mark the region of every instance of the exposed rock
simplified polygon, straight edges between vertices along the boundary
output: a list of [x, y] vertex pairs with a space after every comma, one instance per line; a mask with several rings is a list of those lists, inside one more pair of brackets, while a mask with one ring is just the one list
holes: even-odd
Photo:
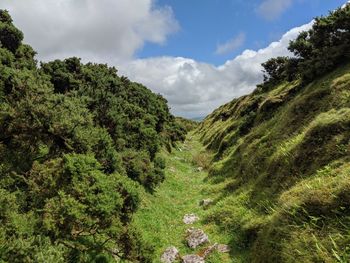
[[172, 263], [176, 261], [176, 260], [179, 256], [179, 252], [176, 247], [172, 246], [172, 247], [167, 248], [164, 252], [161, 257], [161, 261], [164, 263]]
[[192, 228], [188, 228], [186, 231], [187, 236], [191, 234], [195, 229], [194, 227], [190, 227]]
[[183, 219], [183, 222], [186, 224], [192, 224], [200, 219], [199, 218], [199, 217], [194, 214], [186, 214]]
[[196, 171], [199, 172], [203, 171], [203, 167], [198, 167], [197, 166]]
[[230, 251], [230, 247], [228, 245], [222, 244], [218, 244], [216, 248], [218, 252], [223, 253], [229, 253]]
[[198, 253], [198, 255], [202, 257], [203, 258], [204, 258], [208, 257], [211, 253], [217, 249], [218, 244], [216, 242], [215, 244], [207, 247]]
[[187, 230], [187, 234], [188, 234], [187, 238], [186, 238], [188, 246], [193, 249], [205, 243], [209, 242], [209, 238], [208, 237], [203, 231], [204, 230], [191, 228]]
[[211, 199], [204, 199], [200, 201], [200, 205], [204, 207], [205, 208], [212, 204], [213, 202], [213, 200]]
[[201, 257], [197, 255], [186, 255], [182, 257], [182, 263], [205, 263], [204, 259]]

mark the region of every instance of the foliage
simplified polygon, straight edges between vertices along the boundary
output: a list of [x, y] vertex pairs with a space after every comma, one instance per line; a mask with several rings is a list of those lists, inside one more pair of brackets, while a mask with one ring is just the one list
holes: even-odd
[[176, 117], [176, 122], [180, 124], [180, 126], [184, 127], [185, 128], [187, 132], [189, 132], [195, 129], [199, 124], [199, 122], [181, 117]]
[[39, 69], [34, 58], [35, 52], [31, 47], [22, 43], [23, 35], [13, 24], [8, 11], [0, 10], [0, 224], [0, 262], [110, 262], [116, 258], [139, 262], [148, 262], [153, 250], [129, 224], [140, 203], [140, 193], [145, 189], [151, 192], [164, 180], [164, 162], [158, 154], [161, 147], [175, 144], [174, 140], [183, 139], [185, 131], [170, 113], [165, 98], [153, 93], [141, 84], [134, 83], [124, 77], [119, 77], [115, 68], [100, 64], [82, 64], [78, 58], [70, 58], [41, 64]]
[[295, 55], [292, 58], [284, 57], [273, 58], [262, 64], [264, 68], [264, 84], [259, 87], [271, 86], [269, 83], [275, 84], [284, 80], [291, 81], [301, 76], [304, 83], [309, 83], [318, 77], [323, 75], [337, 66], [345, 63], [349, 61], [350, 55], [349, 51], [350, 47], [350, 4], [346, 4], [345, 6], [336, 10], [331, 12], [328, 16], [315, 18], [313, 26], [310, 30], [302, 32], [295, 40], [291, 41], [288, 49]]

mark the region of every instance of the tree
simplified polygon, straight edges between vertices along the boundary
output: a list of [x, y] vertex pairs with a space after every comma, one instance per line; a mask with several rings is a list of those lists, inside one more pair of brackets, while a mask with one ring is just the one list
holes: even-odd
[[12, 24], [12, 20], [10, 16], [7, 11], [3, 10], [0, 10], [0, 42], [1, 46], [9, 50], [14, 53], [19, 46], [21, 45], [21, 41], [23, 40], [23, 33]]

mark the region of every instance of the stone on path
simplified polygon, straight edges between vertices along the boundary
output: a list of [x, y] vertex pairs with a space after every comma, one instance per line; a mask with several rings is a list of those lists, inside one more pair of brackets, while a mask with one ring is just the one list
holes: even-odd
[[197, 255], [186, 255], [182, 257], [182, 263], [205, 263], [204, 259], [201, 257]]
[[204, 207], [205, 208], [212, 204], [213, 202], [213, 200], [211, 199], [204, 199], [200, 201], [200, 205]]
[[193, 249], [205, 243], [207, 243], [209, 242], [209, 238], [208, 237], [204, 232], [204, 230], [191, 228], [187, 230], [187, 234], [188, 234], [187, 238], [186, 238], [188, 246]]
[[198, 167], [197, 166], [196, 171], [199, 172], [203, 171], [203, 167]]
[[172, 246], [172, 247], [167, 248], [164, 252], [161, 257], [161, 261], [164, 263], [172, 263], [176, 261], [176, 260], [179, 256], [179, 252], [176, 247]]
[[183, 219], [183, 222], [186, 224], [192, 224], [200, 219], [199, 218], [199, 217], [194, 214], [186, 214]]
[[218, 252], [223, 253], [229, 253], [230, 251], [230, 247], [228, 245], [222, 244], [218, 244], [216, 248]]
[[216, 243], [213, 245], [211, 245], [207, 247], [198, 253], [198, 255], [199, 255], [203, 258], [205, 259], [206, 258], [214, 251], [217, 249], [218, 244]]

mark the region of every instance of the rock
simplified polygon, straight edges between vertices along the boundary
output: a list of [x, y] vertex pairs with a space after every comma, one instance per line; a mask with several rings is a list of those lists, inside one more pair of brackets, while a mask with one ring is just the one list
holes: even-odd
[[200, 201], [200, 205], [204, 207], [205, 208], [209, 206], [209, 205], [213, 203], [213, 200], [211, 199], [204, 199]]
[[182, 257], [182, 263], [205, 263], [204, 259], [201, 257], [197, 255], [186, 255]]
[[187, 238], [186, 238], [188, 246], [193, 249], [205, 243], [209, 242], [209, 238], [208, 237], [203, 231], [204, 230], [191, 228], [187, 230], [187, 234], [188, 234]]
[[186, 232], [187, 236], [191, 234], [195, 229], [196, 228], [192, 227], [186, 230]]
[[223, 253], [229, 253], [230, 251], [230, 247], [228, 245], [222, 244], [218, 244], [216, 248], [218, 252]]
[[164, 252], [161, 257], [161, 262], [166, 263], [172, 263], [176, 261], [176, 260], [179, 256], [179, 252], [176, 247], [172, 246], [172, 247], [167, 248]]
[[192, 224], [200, 219], [199, 218], [199, 217], [194, 214], [186, 214], [183, 219], [183, 222], [186, 224]]
[[218, 244], [216, 242], [215, 244], [207, 247], [198, 253], [198, 255], [205, 259], [207, 257], [214, 251], [217, 249]]
[[203, 167], [198, 167], [197, 166], [196, 171], [199, 172], [203, 171]]

